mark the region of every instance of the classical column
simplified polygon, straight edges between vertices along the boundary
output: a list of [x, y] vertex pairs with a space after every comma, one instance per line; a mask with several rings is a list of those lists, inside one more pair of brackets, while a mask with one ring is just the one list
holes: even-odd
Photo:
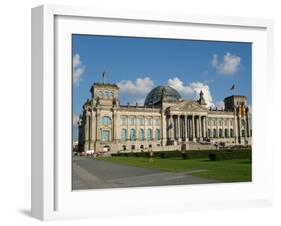
[[201, 134], [202, 140], [205, 136], [204, 135], [205, 131], [204, 122], [204, 116], [201, 116], [200, 122], [201, 124]]
[[170, 129], [171, 125], [171, 118], [170, 114], [167, 118], [167, 129], [166, 127], [167, 131], [167, 136], [170, 141], [171, 139], [171, 127]]
[[117, 123], [118, 119], [117, 118], [117, 113], [115, 109], [113, 112], [113, 129], [112, 127], [113, 133], [112, 140], [114, 140], [114, 142], [117, 138], [117, 127], [118, 129]]
[[146, 140], [147, 136], [146, 135], [147, 131], [146, 133], [146, 118], [144, 114], [143, 116], [143, 121], [144, 119], [143, 123], [144, 121], [143, 127], [144, 125], [144, 134], [143, 139]]
[[198, 115], [195, 119], [196, 123], [196, 138], [199, 138], [199, 128], [200, 130], [199, 125], [199, 117]]
[[236, 144], [238, 141], [237, 139], [238, 135], [238, 127], [237, 123], [238, 119], [237, 118], [239, 117], [235, 116], [234, 115], [233, 124], [233, 131]]
[[89, 121], [90, 117], [90, 113], [86, 110], [85, 114], [85, 118], [84, 133], [84, 151], [89, 150], [89, 145], [90, 135], [89, 137], [90, 133], [90, 127], [89, 123], [90, 123]]
[[237, 118], [237, 130], [238, 138], [238, 142], [241, 143], [241, 119], [239, 115]]
[[[138, 138], [138, 127], [137, 123], [138, 125], [137, 121], [137, 117], [135, 115], [134, 119], [134, 123], [135, 135], [135, 139], [133, 140], [137, 140]], [[153, 138], [153, 131], [152, 133], [152, 140]]]
[[204, 127], [204, 138], [207, 138], [208, 134], [207, 136], [207, 118], [205, 115], [203, 119]]
[[202, 126], [201, 119], [202, 119], [200, 115], [198, 117], [198, 137], [201, 141], [202, 139]]
[[177, 138], [180, 143], [181, 140], [181, 130], [180, 132], [181, 128], [180, 115], [178, 115], [177, 118]]
[[154, 121], [155, 121], [153, 117], [151, 118], [152, 122], [151, 121], [152, 125], [152, 140], [156, 139], [155, 138], [155, 128]]
[[195, 121], [194, 117], [196, 116], [192, 115], [192, 140], [195, 141], [196, 140], [195, 137]]
[[246, 120], [247, 132], [247, 136], [250, 137], [251, 136], [250, 131], [250, 127], [249, 112], [249, 108], [247, 108], [246, 111]]
[[171, 133], [171, 139], [174, 140], [174, 133], [175, 127], [174, 122], [174, 118], [171, 114], [171, 120], [172, 128], [170, 129]]
[[96, 125], [95, 113], [92, 109], [90, 117], [91, 118], [90, 123], [90, 142], [89, 146], [90, 144], [90, 149], [94, 149], [94, 143], [96, 139], [96, 129], [95, 131]]
[[228, 122], [227, 127], [228, 125], [228, 130], [227, 135], [228, 133], [228, 138], [230, 138], [230, 121], [231, 120], [227, 119], [227, 124]]
[[213, 122], [214, 122], [212, 118], [212, 120], [210, 119], [207, 120], [210, 121], [210, 138], [213, 138]]
[[129, 141], [130, 140], [130, 136], [129, 125], [129, 118], [130, 117], [126, 116], [126, 129], [127, 133], [126, 134], [127, 138], [126, 136], [126, 141]]
[[184, 126], [185, 132], [185, 141], [188, 141], [189, 139], [189, 127], [188, 129], [189, 125], [189, 122], [188, 115], [186, 116], [185, 114], [184, 118], [186, 123], [185, 124], [185, 128]]
[[88, 129], [88, 117], [86, 113], [85, 117], [84, 132], [84, 142], [88, 140], [88, 131], [87, 133]]
[[164, 113], [164, 111], [162, 111], [161, 114], [161, 144], [162, 146], [166, 145], [167, 137], [167, 132], [166, 117]]
[[216, 137], [219, 138], [219, 121], [220, 120], [216, 119]]
[[222, 138], [226, 137], [225, 136], [225, 132], [224, 134], [225, 130], [224, 132], [225, 126], [225, 122], [223, 118], [222, 121]]

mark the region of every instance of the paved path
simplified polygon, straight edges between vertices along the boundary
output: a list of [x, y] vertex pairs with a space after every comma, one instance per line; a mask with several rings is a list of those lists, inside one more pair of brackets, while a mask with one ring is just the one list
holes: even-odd
[[[74, 157], [73, 162], [73, 176], [72, 180], [73, 190], [84, 189], [114, 188], [127, 187], [159, 186], [162, 185], [174, 185], [197, 184], [214, 183], [219, 182], [214, 180], [197, 177], [189, 175], [188, 174], [196, 171], [191, 171], [182, 173], [178, 173], [166, 172], [158, 170], [135, 167], [92, 159], [84, 157]], [[202, 171], [204, 170], [198, 170], [195, 172]]]

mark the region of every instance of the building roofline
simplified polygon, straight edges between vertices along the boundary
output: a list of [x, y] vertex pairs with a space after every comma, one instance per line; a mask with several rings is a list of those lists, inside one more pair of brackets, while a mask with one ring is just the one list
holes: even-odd
[[116, 84], [108, 83], [100, 83], [96, 82], [92, 84], [94, 85], [92, 86], [108, 86], [116, 88], [120, 89], [119, 88]]
[[224, 98], [225, 99], [229, 99], [235, 97], [245, 97], [246, 99], [246, 96], [244, 95], [232, 95]]

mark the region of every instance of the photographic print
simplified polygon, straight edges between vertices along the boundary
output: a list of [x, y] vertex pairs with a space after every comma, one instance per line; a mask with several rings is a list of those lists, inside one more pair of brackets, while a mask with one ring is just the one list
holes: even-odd
[[132, 37], [72, 34], [72, 41], [72, 156], [72, 190], [158, 186], [239, 182], [251, 182], [252, 178], [252, 106], [252, 44], [245, 42], [233, 42]]

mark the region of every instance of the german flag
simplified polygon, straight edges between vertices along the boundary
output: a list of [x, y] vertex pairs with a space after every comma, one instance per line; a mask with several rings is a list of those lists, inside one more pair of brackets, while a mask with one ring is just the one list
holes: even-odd
[[239, 108], [239, 115], [242, 117], [246, 116], [245, 115], [245, 110], [244, 105], [240, 105]]

